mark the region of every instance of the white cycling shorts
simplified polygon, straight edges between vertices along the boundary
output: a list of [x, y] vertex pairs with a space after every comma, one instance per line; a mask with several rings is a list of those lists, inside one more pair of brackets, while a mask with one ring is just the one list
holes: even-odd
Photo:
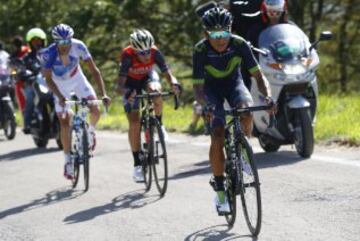
[[[78, 72], [72, 77], [66, 80], [54, 80], [54, 81], [58, 88], [61, 93], [65, 98], [70, 99], [72, 93], [76, 93], [74, 94], [80, 99], [84, 98], [89, 99], [96, 99], [96, 94], [93, 88], [86, 78], [82, 71], [78, 69]], [[64, 108], [59, 105], [59, 101], [56, 95], [55, 97], [55, 108], [57, 113], [63, 112], [67, 112], [69, 111], [69, 107]]]

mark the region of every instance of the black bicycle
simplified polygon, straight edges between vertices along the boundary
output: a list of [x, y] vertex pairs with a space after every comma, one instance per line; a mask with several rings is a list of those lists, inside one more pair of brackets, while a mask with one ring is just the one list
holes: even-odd
[[[230, 207], [230, 214], [224, 214], [227, 222], [231, 227], [235, 223], [236, 217], [236, 196], [240, 195], [243, 210], [247, 225], [252, 235], [256, 236], [260, 233], [262, 214], [261, 195], [259, 178], [256, 163], [254, 159], [252, 148], [249, 142], [241, 128], [240, 123], [240, 118], [242, 114], [256, 111], [267, 110], [271, 108], [270, 106], [254, 106], [256, 107], [236, 108], [225, 110], [225, 115], [231, 117], [225, 126], [225, 140], [226, 162], [226, 167], [225, 171], [226, 175], [226, 192]], [[273, 125], [269, 122], [269, 126]]]
[[91, 100], [83, 99], [81, 100], [67, 101], [65, 102], [67, 106], [75, 106], [75, 113], [72, 119], [71, 144], [71, 151], [73, 160], [74, 176], [72, 180], [72, 185], [74, 189], [77, 186], [80, 174], [80, 166], [83, 165], [84, 180], [85, 192], [88, 190], [89, 186], [90, 173], [89, 172], [90, 165], [89, 160], [92, 156], [89, 146], [88, 131], [87, 115], [89, 111], [88, 106], [93, 105], [98, 105], [102, 103], [102, 100]]
[[141, 100], [141, 143], [142, 165], [142, 169], [143, 173], [146, 192], [150, 190], [152, 182], [152, 174], [154, 174], [154, 179], [158, 190], [161, 196], [163, 196], [167, 190], [168, 176], [168, 169], [166, 145], [160, 123], [155, 117], [153, 103], [153, 99], [157, 97], [162, 97], [174, 95], [175, 110], [179, 105], [178, 96], [171, 92], [153, 92], [134, 96], [136, 98]]

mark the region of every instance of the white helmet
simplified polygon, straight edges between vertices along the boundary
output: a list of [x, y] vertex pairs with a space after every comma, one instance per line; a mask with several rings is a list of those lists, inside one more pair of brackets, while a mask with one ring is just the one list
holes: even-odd
[[285, 11], [285, 0], [265, 0], [264, 3], [267, 10], [271, 10], [281, 12]]
[[133, 48], [138, 51], [143, 51], [151, 49], [151, 48], [154, 44], [154, 39], [152, 35], [148, 30], [142, 29], [136, 29], [130, 36], [130, 43]]

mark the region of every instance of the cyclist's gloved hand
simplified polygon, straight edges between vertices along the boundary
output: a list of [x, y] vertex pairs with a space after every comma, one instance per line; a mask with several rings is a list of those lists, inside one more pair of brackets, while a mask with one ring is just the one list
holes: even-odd
[[277, 106], [274, 100], [269, 96], [268, 96], [264, 98], [264, 102], [271, 108], [268, 111], [268, 113], [273, 115], [274, 114], [277, 112]]
[[111, 101], [111, 98], [109, 97], [105, 94], [106, 95], [103, 95], [102, 99], [103, 103], [106, 108], [110, 105]]
[[181, 84], [177, 83], [172, 83], [172, 91], [177, 95], [178, 95], [182, 92], [182, 88]]

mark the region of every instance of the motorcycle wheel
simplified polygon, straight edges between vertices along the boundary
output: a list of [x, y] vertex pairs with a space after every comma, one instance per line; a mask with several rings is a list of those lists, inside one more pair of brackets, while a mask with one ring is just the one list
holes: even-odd
[[301, 157], [306, 158], [310, 157], [313, 152], [314, 146], [314, 138], [313, 131], [312, 120], [310, 112], [310, 109], [306, 108], [308, 109], [297, 109], [295, 117], [296, 117], [294, 126], [295, 128], [294, 137], [294, 141], [295, 147], [298, 153]]
[[274, 152], [279, 151], [277, 150], [281, 147], [280, 146], [279, 144], [271, 143], [269, 139], [265, 136], [264, 135], [260, 135], [258, 139], [259, 141], [259, 143], [262, 148], [265, 152]]
[[41, 138], [33, 136], [33, 138], [35, 145], [39, 148], [43, 148], [47, 146], [48, 142], [48, 138]]
[[16, 122], [14, 113], [13, 108], [10, 103], [6, 103], [4, 106], [5, 123], [4, 128], [4, 133], [7, 139], [10, 140], [14, 139], [14, 138], [16, 134]]

